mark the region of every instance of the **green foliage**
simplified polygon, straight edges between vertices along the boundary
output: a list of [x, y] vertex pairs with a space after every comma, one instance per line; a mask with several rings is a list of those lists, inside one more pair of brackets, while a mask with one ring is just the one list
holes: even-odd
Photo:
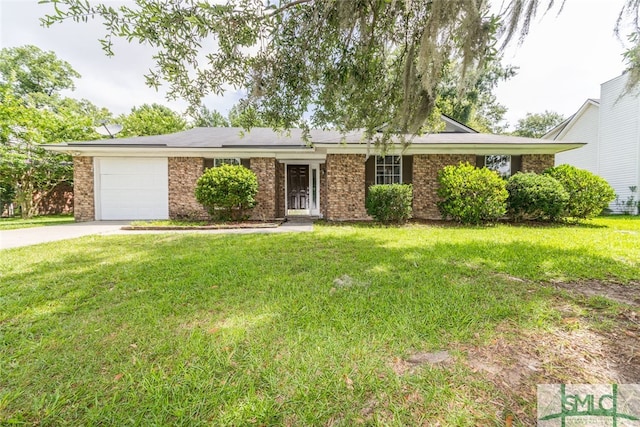
[[239, 103], [234, 105], [229, 112], [229, 121], [232, 127], [239, 127], [245, 129], [249, 129], [255, 127], [266, 127], [267, 123], [256, 108], [254, 105], [246, 105]]
[[513, 133], [513, 135], [525, 137], [540, 138], [553, 128], [564, 121], [564, 117], [558, 113], [550, 111], [546, 111], [543, 113], [535, 114], [527, 113], [525, 118], [519, 120]]
[[193, 123], [194, 127], [230, 127], [229, 120], [216, 110], [210, 111], [205, 105], [201, 105], [200, 107], [194, 115], [195, 119]]
[[[88, 19], [101, 19], [108, 34], [102, 41], [104, 51], [112, 56], [112, 42], [117, 37], [150, 45], [158, 52], [154, 56], [157, 66], [146, 76], [148, 85], [158, 88], [164, 80], [168, 83], [168, 97], [183, 97], [196, 109], [207, 93], [223, 94], [230, 87], [246, 91], [249, 101], [255, 101], [264, 120], [272, 126], [287, 128], [299, 123], [307, 113], [313, 127], [333, 126], [343, 130], [365, 129], [369, 136], [386, 143], [395, 131], [420, 132], [434, 110], [438, 89], [446, 66], [453, 64], [463, 78], [456, 80], [460, 92], [475, 87], [474, 74], [466, 72], [482, 67], [500, 47], [495, 36], [498, 25], [505, 42], [521, 30], [525, 34], [539, 3], [553, 4], [553, 0], [514, 0], [493, 16], [489, 2], [472, 0], [439, 1], [329, 1], [293, 0], [273, 2], [230, 0], [222, 4], [198, 2], [196, 8], [189, 2], [139, 0], [119, 6], [81, 0], [42, 0], [55, 3], [57, 8], [42, 20], [47, 26], [68, 20], [85, 23]], [[385, 124], [387, 132], [376, 132]]]
[[546, 220], [554, 221], [560, 219], [569, 196], [560, 182], [548, 175], [541, 175], [533, 173], [517, 173], [508, 180], [506, 188], [509, 194], [507, 201], [508, 211], [510, 215], [517, 219]]
[[4, 49], [0, 52], [0, 184], [5, 190], [5, 199], [12, 195], [12, 201], [20, 206], [22, 216], [28, 218], [37, 212], [41, 200], [61, 182], [72, 182], [73, 176], [70, 156], [45, 151], [39, 144], [81, 140], [92, 140], [100, 137], [93, 129], [97, 121], [110, 118], [109, 110], [99, 108], [88, 101], [61, 97], [58, 92], [63, 89], [73, 89], [72, 79], [79, 76], [68, 63], [57, 59], [52, 52], [43, 52], [31, 45], [20, 48]]
[[601, 177], [586, 170], [577, 168], [570, 165], [564, 164], [545, 170], [543, 173], [552, 177], [560, 182], [569, 195], [569, 199], [565, 206], [563, 216], [577, 218], [591, 218], [601, 214], [604, 209], [615, 199], [615, 193], [612, 187]]
[[226, 165], [207, 169], [197, 182], [195, 192], [196, 200], [205, 207], [213, 219], [228, 220], [236, 220], [244, 218], [245, 210], [255, 207], [258, 187], [256, 173], [242, 166]]
[[154, 103], [153, 105], [145, 104], [139, 107], [133, 107], [130, 113], [119, 118], [120, 123], [123, 125], [123, 129], [118, 135], [118, 137], [127, 137], [168, 134], [181, 131], [186, 129], [186, 121], [177, 113], [165, 106]]
[[444, 220], [450, 218], [455, 221], [467, 224], [477, 224], [495, 221], [506, 213], [506, 202], [508, 195], [505, 182], [497, 173], [486, 168], [479, 169], [468, 163], [461, 163], [457, 165], [446, 166], [438, 172], [438, 179], [439, 187], [436, 193], [440, 199], [437, 204]]
[[37, 93], [52, 95], [66, 89], [74, 89], [73, 79], [81, 77], [79, 73], [73, 69], [69, 63], [58, 58], [54, 52], [45, 52], [32, 44], [18, 47], [0, 49], [0, 84], [11, 83], [17, 96], [24, 96], [28, 94]]
[[[437, 111], [450, 117], [480, 132], [501, 133], [504, 129], [502, 125], [507, 108], [497, 102], [493, 91], [501, 81], [505, 81], [516, 75], [516, 67], [501, 65], [502, 53], [495, 51], [486, 57], [482, 66], [473, 70], [467, 70], [464, 76], [458, 64], [452, 63], [444, 67], [442, 80], [438, 87], [436, 103]], [[464, 79], [469, 82], [465, 91], [461, 92], [459, 88], [459, 82]]]
[[366, 202], [366, 209], [368, 214], [378, 221], [385, 223], [391, 223], [400, 224], [405, 222], [411, 217], [412, 211], [412, 186], [409, 184], [387, 184], [385, 185], [373, 185], [369, 187]]

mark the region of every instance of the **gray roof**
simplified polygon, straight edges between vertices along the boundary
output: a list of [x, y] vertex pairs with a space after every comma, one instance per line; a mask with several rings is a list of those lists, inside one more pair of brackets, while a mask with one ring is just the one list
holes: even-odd
[[[303, 140], [303, 131], [299, 129], [292, 129], [288, 131], [278, 132], [270, 128], [252, 128], [249, 132], [239, 128], [231, 128], [212, 127], [208, 128], [195, 128], [181, 132], [163, 135], [98, 140], [92, 141], [67, 143], [68, 148], [82, 146], [141, 147], [194, 148], [302, 148], [310, 146]], [[412, 145], [428, 144], [432, 145], [443, 144], [547, 144], [548, 140], [512, 136], [475, 133], [436, 133], [416, 136], [406, 136]], [[309, 143], [316, 145], [348, 143], [353, 144], [365, 143], [364, 133], [359, 131], [343, 134], [339, 131], [327, 130], [311, 130]]]

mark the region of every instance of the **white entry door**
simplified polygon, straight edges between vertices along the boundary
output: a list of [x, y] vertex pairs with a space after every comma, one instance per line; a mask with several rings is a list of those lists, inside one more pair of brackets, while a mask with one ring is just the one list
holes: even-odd
[[96, 216], [100, 220], [168, 219], [168, 158], [122, 158], [95, 158]]

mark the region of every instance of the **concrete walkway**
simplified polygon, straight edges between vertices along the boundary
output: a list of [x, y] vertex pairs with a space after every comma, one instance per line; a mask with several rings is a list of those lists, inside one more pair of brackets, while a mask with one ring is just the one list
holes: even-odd
[[217, 230], [121, 230], [122, 226], [129, 225], [129, 221], [95, 221], [78, 223], [0, 231], [0, 249], [6, 249], [27, 246], [49, 242], [76, 238], [91, 235], [137, 234], [186, 233], [211, 234], [245, 234], [258, 233], [263, 234], [289, 232], [306, 232], [313, 231], [313, 224], [309, 222], [301, 222], [295, 221], [283, 223], [280, 227], [274, 228], [221, 229]]

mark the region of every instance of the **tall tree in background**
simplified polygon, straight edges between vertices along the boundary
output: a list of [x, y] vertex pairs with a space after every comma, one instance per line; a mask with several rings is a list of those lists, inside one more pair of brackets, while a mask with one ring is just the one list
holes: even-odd
[[[441, 82], [438, 86], [436, 102], [437, 111], [450, 117], [480, 132], [500, 133], [504, 131], [504, 116], [507, 111], [506, 107], [497, 102], [496, 97], [493, 92], [499, 83], [515, 76], [517, 71], [515, 67], [502, 65], [502, 54], [497, 48], [498, 41], [497, 37], [498, 25], [494, 22], [493, 36], [494, 42], [482, 66], [473, 70], [462, 70], [458, 63], [450, 63], [444, 68]], [[463, 86], [464, 90], [461, 90], [459, 82], [465, 78], [469, 82]]]
[[209, 110], [205, 105], [201, 105], [199, 109], [193, 114], [194, 118], [193, 126], [198, 127], [229, 127], [230, 125], [228, 119], [224, 117], [221, 113], [216, 110]]
[[16, 95], [21, 96], [36, 93], [51, 95], [65, 89], [75, 89], [73, 79], [80, 78], [80, 74], [72, 68], [69, 63], [58, 58], [53, 51], [46, 52], [33, 45], [26, 45], [21, 47], [7, 48], [0, 50], [0, 81], [6, 83], [11, 80]]
[[[389, 132], [382, 136], [384, 142], [392, 131], [419, 132], [434, 111], [438, 87], [444, 78], [445, 68], [453, 64], [460, 72], [459, 88], [462, 92], [476, 84], [468, 70], [482, 70], [494, 51], [494, 32], [496, 25], [500, 25], [501, 43], [525, 35], [536, 12], [561, 3], [553, 0], [509, 0], [495, 16], [490, 15], [490, 0], [397, 0], [345, 1], [291, 0], [269, 1], [231, 0], [219, 5], [197, 0], [172, 1], [156, 0], [137, 0], [132, 4], [115, 7], [107, 2], [76, 0], [43, 0], [54, 5], [56, 11], [42, 20], [47, 26], [69, 19], [80, 22], [95, 18], [103, 21], [107, 34], [101, 42], [105, 51], [112, 55], [112, 41], [116, 36], [156, 47], [156, 66], [147, 77], [148, 84], [157, 87], [163, 81], [168, 82], [168, 97], [182, 97], [196, 109], [206, 93], [223, 94], [228, 86], [246, 90], [249, 98], [272, 127], [288, 127], [298, 124], [308, 111], [311, 126], [335, 126], [343, 131], [364, 127], [372, 137], [382, 125]], [[628, 13], [636, 13], [638, 1], [635, 7], [629, 7]]]
[[125, 137], [168, 134], [181, 131], [186, 129], [187, 123], [179, 114], [167, 107], [159, 104], [145, 104], [139, 107], [133, 107], [129, 114], [120, 116], [119, 121], [123, 126], [123, 130], [118, 135], [118, 137]]
[[525, 118], [519, 120], [512, 135], [535, 138], [540, 138], [553, 128], [564, 121], [565, 119], [562, 115], [556, 112], [546, 110], [544, 113], [527, 113]]
[[51, 52], [43, 52], [34, 46], [0, 49], [0, 185], [3, 202], [14, 201], [20, 206], [22, 217], [29, 217], [37, 213], [41, 200], [61, 183], [72, 182], [73, 174], [70, 157], [45, 151], [39, 144], [66, 141], [96, 139], [100, 137], [93, 129], [97, 120], [108, 119], [111, 115], [108, 110], [99, 108], [88, 101], [61, 97], [59, 91], [73, 88], [73, 78], [80, 76], [69, 64], [59, 59]]

